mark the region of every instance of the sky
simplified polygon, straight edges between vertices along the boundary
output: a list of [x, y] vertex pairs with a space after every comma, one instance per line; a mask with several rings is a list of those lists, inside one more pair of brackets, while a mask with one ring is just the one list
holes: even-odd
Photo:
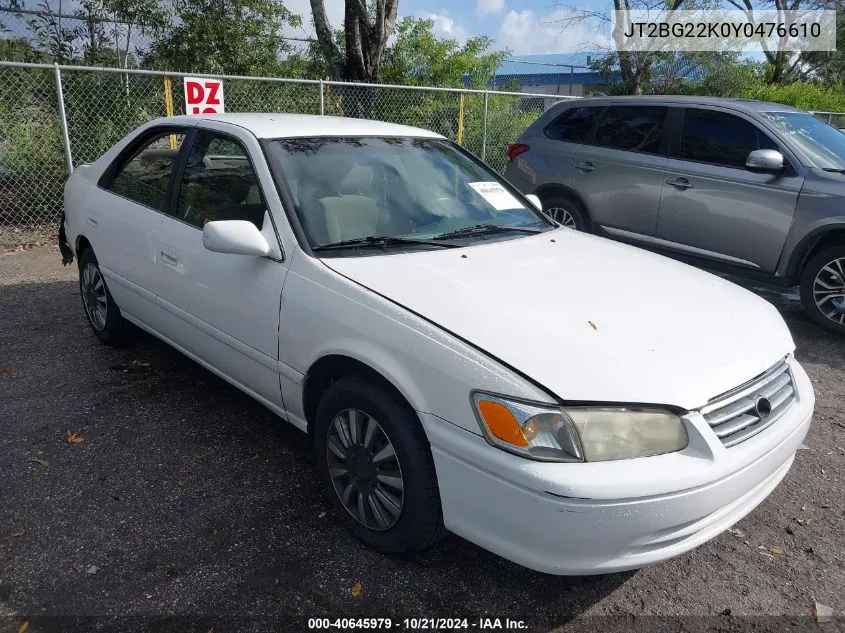
[[[472, 36], [485, 35], [495, 39], [494, 49], [509, 49], [513, 55], [535, 56], [548, 54], [606, 50], [610, 47], [609, 30], [605, 36], [593, 25], [570, 25], [565, 30], [560, 22], [570, 15], [573, 6], [610, 11], [611, 3], [598, 0], [570, 4], [563, 0], [399, 0], [399, 16], [416, 16], [433, 20], [436, 35], [463, 41]], [[309, 0], [284, 0], [290, 10], [303, 16], [304, 30], [313, 35]], [[343, 0], [324, 0], [328, 15], [333, 27], [340, 27], [343, 15]]]
[[[462, 42], [472, 36], [485, 35], [494, 39], [493, 50], [509, 49], [512, 55], [533, 57], [552, 54], [596, 52], [607, 51], [611, 48], [609, 26], [605, 24], [604, 33], [600, 32], [595, 23], [571, 25], [565, 28], [561, 21], [571, 14], [573, 5], [609, 13], [612, 3], [608, 0], [399, 0], [399, 17], [412, 16], [430, 19], [434, 22], [434, 32], [438, 37], [454, 39]], [[286, 35], [293, 37], [314, 37], [311, 15], [310, 0], [282, 0], [288, 9], [302, 17], [303, 25], [300, 29], [287, 29]], [[343, 22], [344, 0], [324, 0], [326, 11], [333, 28], [340, 28]], [[47, 0], [52, 10], [70, 14], [80, 6], [80, 0]], [[41, 0], [22, 0], [21, 4], [28, 9], [40, 9]], [[567, 59], [565, 63], [583, 63]]]

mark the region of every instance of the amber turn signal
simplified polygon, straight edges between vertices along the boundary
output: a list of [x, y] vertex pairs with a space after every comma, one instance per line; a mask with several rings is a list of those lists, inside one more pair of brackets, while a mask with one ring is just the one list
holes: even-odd
[[524, 435], [520, 424], [508, 408], [502, 404], [487, 400], [480, 400], [477, 405], [479, 412], [491, 434], [497, 438], [511, 445], [521, 447], [528, 447], [528, 442]]

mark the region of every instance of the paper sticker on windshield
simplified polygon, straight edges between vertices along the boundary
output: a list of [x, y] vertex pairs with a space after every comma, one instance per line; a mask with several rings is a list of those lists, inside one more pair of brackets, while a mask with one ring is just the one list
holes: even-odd
[[519, 209], [524, 206], [509, 192], [500, 184], [496, 182], [472, 182], [467, 184], [472, 188], [497, 210], [501, 211], [511, 209]]

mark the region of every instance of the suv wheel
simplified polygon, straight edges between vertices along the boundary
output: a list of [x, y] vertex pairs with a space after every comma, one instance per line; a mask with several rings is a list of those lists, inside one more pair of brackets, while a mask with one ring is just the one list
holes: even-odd
[[566, 227], [580, 231], [584, 231], [588, 229], [589, 223], [587, 213], [579, 203], [569, 198], [561, 197], [559, 198], [549, 198], [543, 201], [543, 211], [554, 220]]
[[824, 249], [815, 255], [806, 266], [802, 274], [800, 289], [802, 305], [812, 319], [826, 329], [837, 334], [845, 335], [845, 244]]
[[357, 537], [375, 549], [390, 554], [414, 553], [433, 545], [445, 532], [434, 465], [427, 439], [416, 414], [403, 400], [368, 375], [346, 376], [332, 384], [323, 396], [316, 414], [313, 436], [316, 463], [325, 493], [340, 518]]

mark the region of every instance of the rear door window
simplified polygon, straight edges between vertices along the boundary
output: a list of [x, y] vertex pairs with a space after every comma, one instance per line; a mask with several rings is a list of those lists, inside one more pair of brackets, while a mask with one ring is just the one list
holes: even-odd
[[551, 122], [545, 129], [545, 135], [554, 140], [573, 142], [585, 142], [589, 133], [601, 112], [601, 107], [574, 107], [567, 109]]
[[165, 211], [169, 200], [167, 196], [175, 164], [184, 136], [180, 133], [172, 133], [168, 132], [157, 135], [148, 141], [117, 169], [116, 174], [107, 188], [118, 195], [158, 211]]
[[656, 154], [660, 151], [668, 108], [664, 106], [609, 106], [606, 111], [604, 116], [595, 133], [594, 145], [631, 151]]

